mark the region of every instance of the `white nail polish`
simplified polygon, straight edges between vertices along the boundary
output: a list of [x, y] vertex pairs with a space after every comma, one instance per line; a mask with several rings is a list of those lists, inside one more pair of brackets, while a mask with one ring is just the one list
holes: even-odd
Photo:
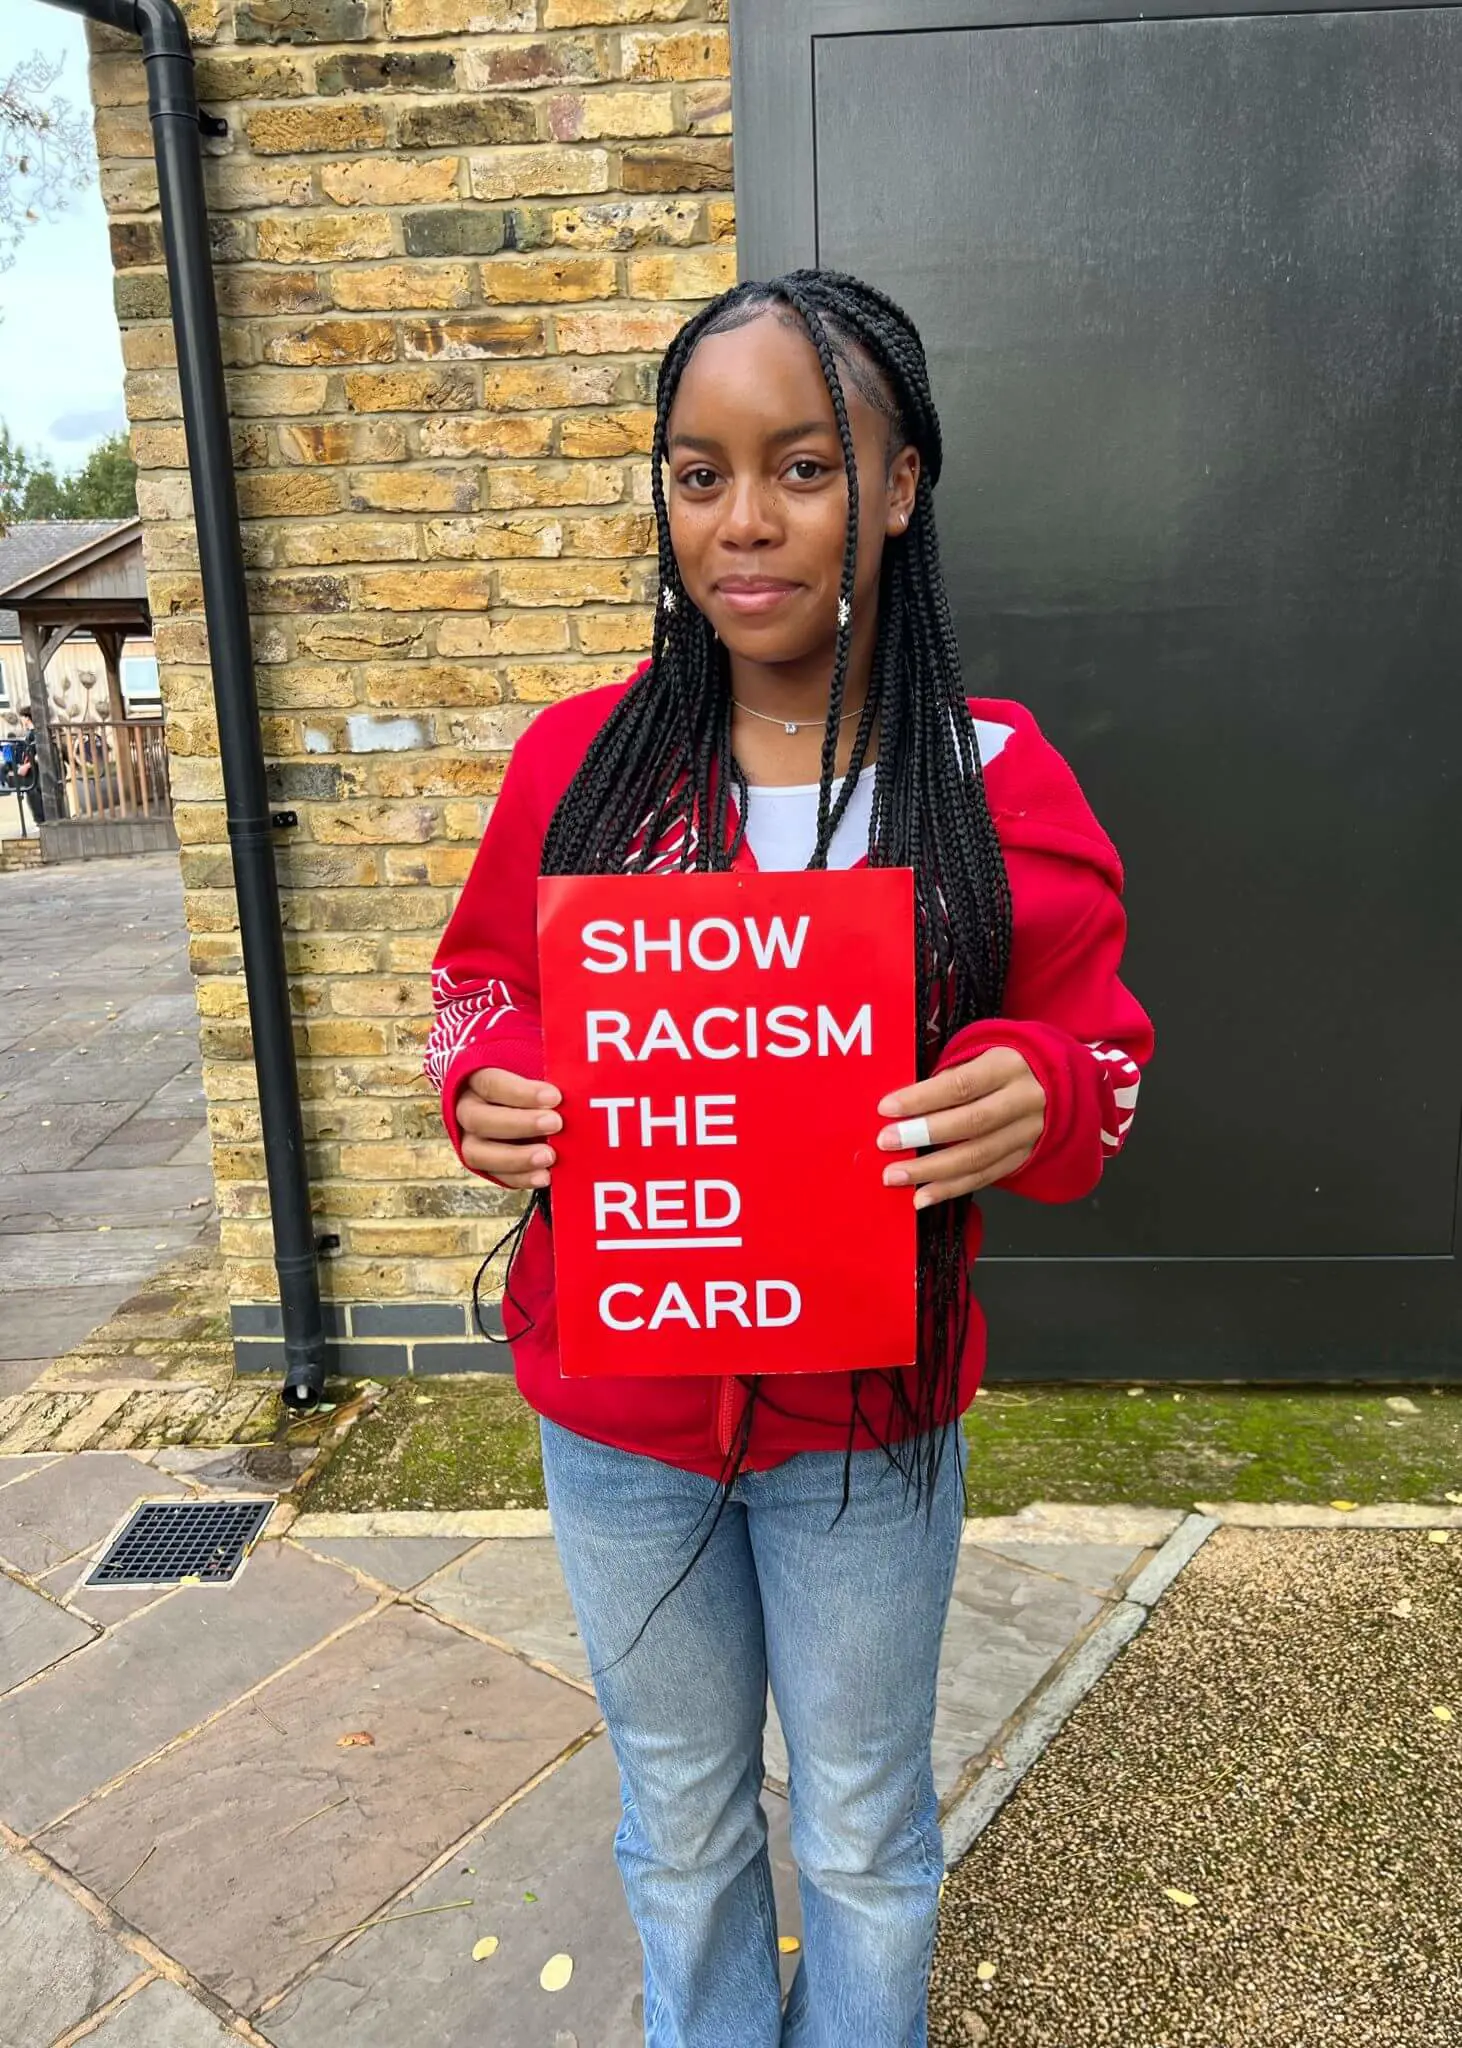
[[924, 1149], [930, 1147], [933, 1142], [927, 1117], [917, 1117], [900, 1121], [897, 1126], [900, 1149]]

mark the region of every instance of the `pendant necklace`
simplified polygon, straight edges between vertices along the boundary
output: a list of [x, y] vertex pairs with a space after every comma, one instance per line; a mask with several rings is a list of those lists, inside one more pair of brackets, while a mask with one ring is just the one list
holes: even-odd
[[[826, 718], [798, 722], [782, 719], [770, 714], [763, 713], [737, 699], [732, 698], [732, 706], [761, 721], [781, 725], [785, 733], [791, 736], [802, 730], [825, 730]], [[858, 707], [844, 715], [838, 722], [840, 726], [857, 717], [863, 707]]]

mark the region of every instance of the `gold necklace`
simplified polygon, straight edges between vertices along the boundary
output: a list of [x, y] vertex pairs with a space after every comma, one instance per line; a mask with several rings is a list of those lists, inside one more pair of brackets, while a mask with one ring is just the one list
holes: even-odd
[[[788, 735], [795, 735], [799, 730], [810, 729], [826, 730], [826, 718], [798, 722], [782, 719], [770, 714], [763, 713], [737, 699], [732, 698], [733, 706], [751, 716], [764, 722], [779, 724]], [[839, 727], [858, 716], [863, 706], [847, 713], [838, 721]]]

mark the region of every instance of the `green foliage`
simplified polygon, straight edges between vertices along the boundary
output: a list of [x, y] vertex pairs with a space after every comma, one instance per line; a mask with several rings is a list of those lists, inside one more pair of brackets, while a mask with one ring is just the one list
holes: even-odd
[[77, 471], [60, 476], [49, 461], [32, 459], [0, 422], [0, 532], [17, 521], [125, 518], [137, 515], [136, 469], [125, 433], [118, 433], [97, 445]]

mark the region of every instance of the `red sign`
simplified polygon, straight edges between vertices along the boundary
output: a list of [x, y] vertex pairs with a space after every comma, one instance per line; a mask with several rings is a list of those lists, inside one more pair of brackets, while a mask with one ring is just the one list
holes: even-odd
[[539, 884], [539, 952], [548, 1075], [564, 1097], [552, 1193], [561, 1365], [565, 1375], [791, 1373], [894, 1367], [911, 1363], [915, 1349], [915, 1219], [909, 1191], [884, 1188], [878, 1100], [915, 1078], [913, 884], [908, 870], [547, 878]]

